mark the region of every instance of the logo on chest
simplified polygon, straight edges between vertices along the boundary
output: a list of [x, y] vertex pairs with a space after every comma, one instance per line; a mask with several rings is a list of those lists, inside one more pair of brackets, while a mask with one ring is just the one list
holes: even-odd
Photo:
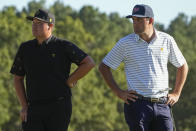
[[55, 58], [57, 56], [55, 55], [57, 54], [53, 53], [51, 54], [52, 58]]

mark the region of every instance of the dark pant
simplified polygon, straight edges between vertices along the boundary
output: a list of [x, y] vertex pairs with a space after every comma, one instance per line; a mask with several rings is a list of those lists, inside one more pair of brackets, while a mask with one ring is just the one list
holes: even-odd
[[153, 103], [148, 101], [142, 100], [136, 100], [136, 102], [131, 102], [130, 105], [126, 104], [124, 104], [124, 107], [125, 119], [129, 127], [130, 131], [173, 131], [173, 119], [171, 115], [171, 111], [169, 106], [164, 104], [158, 103]]
[[65, 99], [51, 102], [37, 103], [33, 103], [29, 105], [28, 111], [27, 122], [23, 122], [22, 125], [23, 131], [67, 131], [71, 116], [72, 110], [71, 98], [70, 97]]

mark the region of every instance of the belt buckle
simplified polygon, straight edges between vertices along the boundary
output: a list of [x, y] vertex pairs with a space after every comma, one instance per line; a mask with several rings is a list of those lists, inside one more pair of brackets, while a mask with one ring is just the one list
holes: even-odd
[[159, 100], [159, 98], [150, 98], [150, 101], [153, 102], [158, 102]]

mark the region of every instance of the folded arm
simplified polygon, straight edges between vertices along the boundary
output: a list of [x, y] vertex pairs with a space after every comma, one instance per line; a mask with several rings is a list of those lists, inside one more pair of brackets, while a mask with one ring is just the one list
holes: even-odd
[[185, 64], [177, 69], [176, 80], [174, 89], [172, 93], [170, 94], [168, 94], [168, 100], [166, 104], [174, 105], [178, 100], [181, 94], [181, 92], [182, 90], [187, 77], [188, 71], [188, 66], [186, 62]]
[[67, 83], [71, 88], [74, 87], [74, 86], [78, 80], [85, 76], [95, 65], [94, 61], [93, 60], [90, 56], [86, 56], [80, 63], [78, 66], [78, 67], [70, 76], [67, 81]]
[[137, 98], [138, 97], [133, 94], [137, 92], [130, 90], [132, 91], [125, 90], [125, 91], [119, 88], [113, 77], [112, 73], [110, 69], [110, 67], [109, 67], [103, 63], [102, 62], [99, 66], [99, 70], [108, 86], [109, 86], [116, 96], [117, 96], [121, 99], [126, 103], [129, 104], [128, 101], [128, 99], [132, 101], [136, 101], [134, 100], [137, 99]]

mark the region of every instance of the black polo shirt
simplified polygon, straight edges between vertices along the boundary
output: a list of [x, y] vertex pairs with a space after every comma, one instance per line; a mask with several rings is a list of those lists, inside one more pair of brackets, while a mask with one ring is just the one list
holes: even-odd
[[26, 76], [26, 89], [27, 97], [28, 101], [40, 100], [51, 99], [63, 96], [70, 96], [71, 94], [70, 89], [66, 83], [66, 81], [69, 77], [71, 64], [74, 63], [78, 65], [88, 54], [85, 53], [75, 45], [68, 41], [64, 40], [51, 36], [48, 40], [44, 41], [40, 46], [36, 39], [32, 40], [22, 43], [17, 53], [12, 67], [10, 73], [20, 76]]

